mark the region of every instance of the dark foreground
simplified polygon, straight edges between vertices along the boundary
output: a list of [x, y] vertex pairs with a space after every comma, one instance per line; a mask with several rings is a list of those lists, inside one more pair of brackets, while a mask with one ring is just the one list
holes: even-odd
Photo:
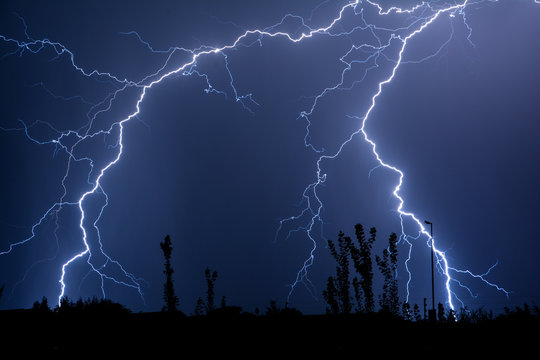
[[230, 355], [238, 357], [255, 359], [277, 356], [284, 358], [317, 356], [332, 359], [351, 354], [356, 358], [364, 356], [379, 356], [383, 359], [393, 356], [440, 357], [458, 356], [463, 357], [501, 355], [525, 355], [529, 358], [537, 358], [540, 339], [540, 327], [537, 321], [492, 321], [481, 324], [411, 322], [376, 314], [369, 316], [257, 316], [251, 315], [188, 317], [179, 314], [157, 313], [122, 314], [63, 314], [51, 312], [42, 314], [27, 310], [0, 312], [0, 321], [2, 329], [1, 346], [3, 352], [13, 358], [28, 355], [43, 355], [52, 354], [70, 358], [119, 355], [122, 359], [130, 355], [153, 359], [157, 355], [172, 354], [176, 358], [191, 359]]

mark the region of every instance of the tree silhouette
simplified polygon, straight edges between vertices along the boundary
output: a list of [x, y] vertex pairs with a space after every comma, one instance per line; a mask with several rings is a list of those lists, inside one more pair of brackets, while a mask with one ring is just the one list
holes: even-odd
[[43, 297], [41, 303], [38, 301], [34, 302], [32, 310], [42, 313], [50, 312], [51, 310], [48, 304], [48, 299], [45, 297]]
[[349, 277], [350, 272], [349, 265], [350, 263], [349, 258], [352, 241], [349, 237], [344, 236], [344, 233], [340, 231], [338, 235], [338, 245], [337, 249], [336, 246], [332, 240], [328, 240], [328, 247], [332, 256], [333, 256], [337, 263], [336, 270], [336, 278], [328, 277], [327, 290], [323, 292], [323, 296], [329, 305], [327, 312], [349, 314], [352, 309], [352, 305], [350, 291], [351, 283]]
[[353, 279], [353, 284], [355, 291], [355, 297], [357, 301], [359, 309], [368, 312], [374, 312], [373, 269], [371, 254], [372, 246], [376, 238], [376, 230], [374, 227], [370, 229], [370, 237], [366, 239], [363, 226], [360, 224], [355, 225], [355, 233], [359, 245], [358, 249], [351, 241], [350, 246], [350, 252], [354, 267], [359, 276]]
[[273, 300], [270, 300], [270, 303], [266, 310], [266, 315], [269, 316], [275, 316], [279, 314], [280, 312], [280, 310], [277, 304], [277, 301]]
[[169, 235], [167, 235], [164, 240], [165, 241], [160, 243], [160, 246], [163, 252], [165, 259], [165, 268], [164, 273], [166, 276], [166, 281], [164, 285], [164, 293], [163, 297], [166, 304], [164, 310], [171, 312], [177, 311], [177, 307], [179, 303], [179, 299], [175, 294], [173, 284], [172, 275], [174, 271], [171, 266], [170, 261], [172, 251], [171, 240]]
[[446, 318], [445, 317], [445, 310], [443, 304], [439, 302], [438, 305], [437, 309], [437, 313], [438, 321], [440, 322], [444, 322]]
[[197, 300], [194, 312], [195, 317], [196, 316], [201, 316], [205, 315], [206, 306], [205, 305], [203, 299], [199, 297]]
[[340, 307], [338, 301], [338, 292], [334, 282], [334, 277], [330, 276], [327, 281], [327, 286], [325, 291], [323, 291], [323, 296], [328, 305], [326, 312], [330, 314], [340, 314]]
[[389, 240], [389, 247], [383, 250], [382, 257], [376, 256], [376, 262], [384, 278], [383, 291], [380, 297], [380, 303], [381, 309], [395, 315], [399, 315], [399, 299], [397, 277], [397, 258], [398, 254], [397, 247], [397, 234], [391, 233]]
[[415, 321], [417, 321], [417, 322], [422, 320], [422, 317], [420, 313], [420, 309], [418, 305], [419, 304], [415, 304], [413, 308], [413, 316]]
[[456, 314], [455, 310], [451, 309], [450, 310], [446, 318], [446, 322], [451, 323], [455, 323], [456, 321]]
[[227, 307], [226, 298], [225, 296], [222, 296], [220, 307], [223, 308]]
[[[336, 275], [328, 277], [326, 289], [322, 294], [327, 304], [327, 312], [334, 314], [349, 314], [352, 310], [350, 271], [350, 258], [357, 274], [352, 280], [352, 284], [358, 312], [373, 312], [375, 308], [373, 286], [373, 263], [371, 254], [372, 246], [376, 239], [376, 228], [370, 228], [370, 235], [367, 239], [362, 224], [356, 224], [355, 230], [358, 246], [340, 230], [338, 237], [337, 246], [332, 240], [328, 240], [328, 247], [332, 256], [337, 261]], [[384, 250], [382, 257], [377, 256], [376, 260], [384, 278], [383, 292], [380, 299], [381, 308], [395, 315], [400, 315], [400, 306], [396, 274], [397, 268], [397, 234], [391, 234], [389, 242], [389, 248]], [[410, 315], [410, 305], [407, 311]]]
[[215, 310], [215, 293], [214, 291], [215, 283], [217, 279], [218, 275], [217, 271], [213, 271], [213, 273], [209, 268], [205, 268], [205, 277], [207, 285], [207, 303], [206, 305], [207, 309], [207, 313], [211, 312], [211, 311]]
[[[216, 311], [215, 300], [215, 283], [218, 277], [218, 271], [212, 271], [207, 267], [205, 270], [205, 278], [207, 286], [206, 297], [206, 302], [200, 297], [198, 298], [194, 313], [198, 316], [207, 315], [211, 313]], [[225, 296], [223, 296], [221, 302], [221, 309], [227, 308], [226, 303]]]
[[466, 324], [480, 324], [488, 322], [493, 320], [494, 316], [493, 311], [488, 311], [490, 312], [485, 311], [483, 307], [471, 311], [467, 306], [461, 308], [457, 316], [457, 320], [461, 323]]
[[412, 315], [410, 304], [407, 302], [403, 302], [402, 307], [402, 317], [406, 320], [411, 321], [413, 318], [413, 313]]
[[293, 318], [301, 316], [302, 316], [302, 313], [298, 310], [297, 309], [288, 307], [286, 303], [285, 308], [280, 308], [275, 300], [271, 300], [269, 305], [266, 309], [266, 311], [265, 315], [268, 317], [272, 317]]
[[[107, 299], [102, 299], [98, 300], [95, 296], [91, 299], [84, 300], [80, 298], [75, 302], [71, 301], [68, 297], [63, 297], [60, 302], [60, 306], [58, 306], [53, 310], [57, 313], [64, 314], [93, 314], [97, 315], [102, 314], [128, 314], [132, 312], [121, 304], [120, 304]], [[35, 301], [33, 310], [44, 311], [48, 311], [47, 299], [44, 297], [41, 303]]]

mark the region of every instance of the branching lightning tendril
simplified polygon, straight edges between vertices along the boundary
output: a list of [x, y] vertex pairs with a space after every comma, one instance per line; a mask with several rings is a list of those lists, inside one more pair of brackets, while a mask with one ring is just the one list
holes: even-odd
[[[297, 274], [294, 283], [290, 286], [289, 299], [299, 284], [304, 284], [309, 291], [314, 292], [314, 287], [307, 274], [314, 262], [318, 236], [322, 237], [322, 220], [323, 201], [319, 194], [320, 187], [325, 183], [327, 176], [322, 167], [323, 163], [339, 157], [344, 147], [356, 137], [360, 137], [370, 146], [378, 168], [385, 168], [397, 175], [399, 181], [391, 193], [398, 202], [397, 210], [402, 224], [401, 241], [409, 247], [409, 257], [405, 263], [407, 271], [413, 245], [425, 237], [428, 247], [432, 245], [431, 237], [415, 214], [407, 209], [401, 190], [405, 177], [404, 171], [382, 159], [377, 150], [377, 146], [366, 131], [366, 125], [384, 89], [390, 84], [403, 64], [417, 64], [439, 55], [454, 35], [453, 28], [448, 39], [433, 54], [417, 60], [406, 60], [403, 56], [409, 42], [442, 17], [460, 17], [469, 31], [468, 41], [474, 46], [471, 39], [472, 30], [467, 21], [465, 11], [468, 6], [491, 0], [425, 1], [409, 8], [392, 7], [385, 9], [374, 0], [361, 1], [355, 0], [342, 6], [335, 17], [323, 27], [311, 28], [306, 19], [288, 13], [278, 24], [259, 30], [246, 30], [231, 43], [221, 47], [202, 46], [193, 50], [180, 47], [158, 50], [133, 30], [122, 34], [134, 37], [152, 53], [166, 54], [167, 58], [161, 68], [139, 80], [130, 80], [97, 70], [87, 71], [77, 64], [76, 56], [61, 43], [45, 39], [38, 40], [31, 38], [23, 18], [17, 15], [23, 22], [26, 40], [18, 40], [0, 35], [0, 40], [15, 49], [3, 55], [2, 59], [12, 55], [36, 54], [47, 48], [56, 53], [55, 58], [67, 57], [73, 68], [84, 77], [108, 80], [117, 87], [96, 104], [79, 96], [62, 96], [54, 94], [42, 82], [31, 86], [41, 88], [51, 96], [66, 101], [79, 100], [89, 107], [87, 124], [79, 129], [63, 131], [55, 128], [50, 124], [37, 121], [31, 124], [20, 121], [21, 127], [1, 129], [5, 131], [22, 131], [30, 141], [42, 145], [53, 145], [56, 153], [62, 151], [68, 155], [67, 167], [62, 180], [63, 193], [59, 200], [49, 207], [32, 227], [30, 237], [12, 243], [0, 255], [5, 255], [35, 238], [35, 230], [49, 217], [56, 217], [55, 237], [58, 243], [58, 214], [66, 207], [76, 207], [80, 215], [78, 226], [82, 235], [83, 249], [67, 260], [61, 267], [58, 300], [59, 305], [67, 292], [66, 274], [73, 263], [85, 259], [92, 273], [97, 274], [101, 280], [102, 296], [106, 296], [104, 282], [109, 281], [135, 289], [144, 301], [142, 286], [143, 279], [138, 278], [104, 252], [98, 224], [107, 206], [109, 198], [103, 187], [102, 179], [121, 159], [124, 152], [124, 125], [139, 115], [147, 93], [163, 82], [174, 77], [195, 75], [203, 78], [207, 86], [206, 92], [227, 96], [227, 92], [214, 87], [209, 76], [198, 69], [198, 60], [207, 56], [219, 55], [223, 57], [225, 70], [230, 80], [229, 85], [235, 100], [251, 113], [258, 104], [253, 94], [240, 94], [236, 89], [233, 74], [230, 69], [227, 51], [261, 42], [266, 38], [280, 38], [292, 43], [305, 41], [316, 36], [336, 37], [349, 35], [356, 31], [363, 31], [372, 35], [373, 43], [354, 44], [338, 59], [344, 66], [340, 79], [314, 97], [311, 107], [299, 114], [298, 118], [306, 122], [305, 146], [318, 154], [315, 181], [305, 187], [302, 197], [304, 206], [298, 214], [282, 219], [276, 232], [276, 239], [290, 226], [287, 237], [294, 232], [303, 232], [312, 243], [311, 251]], [[360, 124], [332, 153], [313, 144], [310, 136], [311, 116], [317, 109], [320, 100], [328, 94], [340, 90], [349, 90], [363, 82], [362, 77], [356, 79], [349, 85], [345, 85], [345, 79], [355, 63], [366, 64], [364, 76], [377, 67], [377, 61], [384, 58], [393, 64], [388, 75], [379, 82], [365, 114], [349, 116]], [[486, 279], [492, 268], [482, 274], [451, 267], [444, 252], [436, 247], [433, 240], [438, 270], [445, 280], [446, 302], [454, 310], [454, 300], [460, 301], [453, 289], [454, 284], [467, 290], [472, 295], [472, 291], [452, 277], [452, 273], [468, 275], [507, 295], [508, 291]], [[94, 126], [96, 118], [110, 110], [119, 95], [129, 89], [138, 89], [139, 93], [132, 113], [103, 130]], [[113, 137], [116, 155], [104, 165], [100, 165], [91, 157], [77, 155], [77, 147], [98, 136]], [[88, 163], [88, 189], [71, 201], [65, 183], [70, 174], [72, 165], [79, 162]], [[396, 28], [378, 27], [364, 18], [365, 9], [375, 10], [377, 16], [405, 16], [407, 25]], [[93, 219], [87, 218], [86, 201], [97, 196], [103, 199], [98, 216]], [[37, 126], [45, 126], [58, 136], [42, 141], [32, 135], [32, 129]], [[300, 20], [300, 32], [295, 35], [279, 30], [284, 21]], [[345, 16], [353, 17], [359, 24], [348, 31], [338, 26]], [[173, 56], [179, 53], [189, 56], [189, 60], [169, 71]], [[405, 219], [412, 220], [416, 225], [419, 233], [412, 235], [405, 233]], [[350, 54], [360, 50], [369, 55], [363, 59], [350, 60]], [[88, 243], [89, 230], [96, 234], [98, 247]], [[122, 277], [115, 276], [108, 272], [110, 267], [120, 270]], [[101, 255], [101, 263], [95, 259], [94, 253]], [[411, 275], [410, 271], [407, 286], [407, 300]], [[320, 225], [321, 235], [313, 233]]]

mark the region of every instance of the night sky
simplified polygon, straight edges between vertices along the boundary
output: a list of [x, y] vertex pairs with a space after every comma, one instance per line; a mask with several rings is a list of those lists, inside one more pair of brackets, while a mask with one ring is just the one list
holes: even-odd
[[[335, 158], [319, 162], [326, 181], [305, 192], [306, 187], [317, 182], [317, 160], [323, 155], [333, 155], [360, 126], [380, 83], [389, 77], [396, 63], [402, 39], [418, 29], [437, 10], [462, 1], [431, 1], [431, 10], [424, 6], [412, 13], [383, 15], [369, 2], [345, 9], [341, 20], [327, 32], [294, 43], [283, 36], [246, 36], [234, 48], [196, 58], [197, 63], [147, 89], [137, 116], [124, 123], [121, 159], [100, 178], [100, 188], [83, 202], [87, 240], [93, 256], [84, 255], [67, 266], [65, 295], [72, 299], [105, 296], [136, 311], [158, 311], [163, 307], [164, 259], [159, 244], [167, 234], [172, 236], [174, 283], [182, 311], [192, 314], [197, 298], [205, 295], [204, 268], [219, 271], [215, 294], [248, 311], [263, 310], [272, 299], [284, 306], [299, 271], [316, 244], [307, 280], [295, 286], [288, 304], [307, 313], [324, 313], [323, 291], [328, 277], [336, 269], [324, 239], [336, 239], [340, 230], [353, 237], [355, 224], [378, 228], [374, 253], [380, 254], [392, 232], [402, 234], [397, 199], [391, 194], [400, 179], [396, 173], [379, 165], [362, 133], [352, 138]], [[2, 167], [0, 194], [0, 253], [10, 251], [10, 245], [32, 238], [0, 257], [0, 284], [5, 284], [0, 309], [29, 307], [44, 296], [55, 305], [61, 290], [62, 265], [84, 248], [78, 199], [93, 187], [101, 169], [114, 160], [120, 150], [118, 126], [111, 126], [133, 114], [143, 86], [191, 61], [192, 53], [230, 45], [248, 29], [286, 32], [296, 39], [303, 32], [328, 26], [348, 1], [103, 1], [63, 2], [3, 1], [0, 7], [0, 163]], [[482, 275], [490, 284], [463, 273], [452, 272], [453, 305], [494, 309], [540, 300], [540, 244], [538, 234], [540, 167], [540, 5], [531, 0], [471, 1], [464, 11], [446, 12], [409, 40], [392, 82], [384, 85], [365, 127], [383, 161], [402, 170], [405, 175], [400, 194], [405, 200], [404, 210], [433, 223], [435, 243], [454, 268]], [[409, 302], [421, 304], [431, 296], [430, 249], [415, 223], [405, 218], [404, 227], [413, 248], [408, 266], [412, 273]], [[402, 240], [398, 273], [401, 299], [406, 299], [408, 277], [404, 262], [410, 247]], [[305, 209], [317, 210], [317, 199], [324, 205], [309, 234], [305, 231], [311, 217]], [[436, 300], [445, 303], [444, 276], [435, 276]], [[19, 49], [12, 39], [24, 42], [48, 39], [50, 44]], [[395, 4], [411, 8], [415, 1], [379, 1], [384, 10]], [[68, 151], [86, 131], [98, 134], [77, 144], [69, 161]], [[375, 290], [379, 294], [383, 283], [376, 277]]]

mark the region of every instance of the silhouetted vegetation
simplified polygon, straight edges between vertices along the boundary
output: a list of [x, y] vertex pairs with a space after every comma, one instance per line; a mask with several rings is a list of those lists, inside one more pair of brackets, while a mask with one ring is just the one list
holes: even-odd
[[[215, 303], [215, 283], [218, 277], [217, 271], [212, 272], [209, 268], [205, 268], [205, 279], [207, 287], [206, 296], [206, 303], [200, 296], [197, 300], [197, 303], [194, 311], [195, 315], [200, 316], [211, 313], [211, 312], [216, 310]], [[221, 306], [222, 308], [226, 307], [225, 297], [222, 298]]]
[[[424, 300], [424, 317], [419, 306], [400, 301], [398, 296], [397, 267], [398, 252], [396, 234], [391, 234], [386, 248], [379, 254], [371, 254], [376, 238], [376, 228], [371, 228], [367, 239], [361, 224], [355, 226], [356, 241], [340, 232], [336, 241], [328, 240], [328, 249], [336, 263], [335, 274], [329, 277], [323, 295], [326, 305], [326, 315], [304, 315], [298, 310], [271, 300], [263, 313], [256, 309], [254, 314], [243, 311], [241, 307], [228, 305], [225, 296], [221, 296], [220, 306], [216, 306], [216, 286], [218, 271], [205, 268], [206, 296], [199, 297], [193, 316], [184, 316], [178, 309], [179, 302], [174, 292], [171, 262], [172, 245], [169, 235], [160, 245], [165, 258], [164, 311], [152, 313], [133, 313], [125, 307], [108, 299], [92, 299], [72, 301], [65, 296], [59, 305], [51, 309], [47, 297], [35, 302], [31, 309], [0, 312], [0, 320], [6, 328], [17, 328], [4, 343], [25, 343], [17, 348], [24, 349], [26, 339], [32, 339], [32, 350], [73, 355], [94, 350], [100, 355], [106, 354], [101, 349], [114, 348], [125, 354], [141, 355], [140, 350], [169, 354], [173, 349], [180, 355], [190, 353], [202, 358], [207, 354], [217, 355], [242, 353], [253, 357], [260, 353], [277, 355], [290, 354], [306, 356], [313, 355], [331, 358], [340, 358], [346, 355], [360, 356], [375, 352], [384, 357], [400, 355], [405, 348], [415, 355], [432, 354], [435, 348], [446, 354], [485, 356], [489, 349], [499, 356], [501, 349], [532, 349], [540, 329], [540, 307], [525, 304], [514, 308], [505, 308], [504, 313], [497, 315], [482, 308], [474, 310], [463, 308], [456, 312], [439, 303], [433, 321], [426, 320], [426, 306]], [[382, 285], [376, 310], [372, 255], [382, 276]], [[42, 329], [33, 333], [31, 329]]]
[[373, 268], [371, 254], [372, 246], [376, 238], [376, 230], [374, 227], [370, 229], [370, 237], [366, 238], [363, 226], [360, 224], [355, 225], [355, 233], [359, 245], [357, 249], [352, 242], [350, 251], [354, 266], [358, 275], [354, 277], [353, 282], [359, 311], [370, 312], [374, 311], [373, 275]]
[[352, 305], [350, 291], [351, 283], [349, 277], [350, 272], [349, 265], [349, 260], [351, 244], [351, 239], [344, 236], [343, 232], [340, 232], [338, 236], [338, 244], [337, 248], [333, 241], [329, 240], [328, 245], [331, 254], [337, 262], [336, 273], [335, 277], [329, 276], [327, 283], [327, 287], [323, 294], [323, 296], [327, 302], [328, 305], [327, 312], [333, 314], [349, 314], [352, 309]]
[[164, 285], [164, 294], [163, 296], [166, 304], [164, 310], [170, 312], [177, 311], [177, 307], [179, 304], [179, 298], [175, 295], [172, 277], [174, 271], [171, 266], [170, 261], [172, 250], [171, 240], [169, 235], [167, 235], [164, 240], [165, 241], [159, 244], [163, 252], [165, 259], [165, 268], [164, 273], [166, 276], [166, 281]]
[[242, 315], [247, 315], [247, 313], [243, 312], [242, 308], [238, 306], [231, 306], [227, 305], [226, 299], [225, 295], [221, 297], [220, 307], [215, 307], [215, 286], [218, 276], [218, 272], [209, 268], [206, 268], [204, 274], [207, 287], [206, 294], [206, 301], [199, 297], [194, 310], [194, 315], [197, 317], [205, 316], [230, 318]]
[[[65, 314], [128, 314], [132, 312], [122, 305], [109, 299], [99, 299], [95, 298], [84, 300], [80, 299], [75, 302], [66, 297], [61, 299], [60, 306], [57, 306], [54, 310], [56, 313]], [[44, 312], [48, 308], [47, 299], [43, 298], [42, 302], [38, 306], [38, 310]], [[34, 310], [36, 307], [36, 303], [34, 303]]]
[[211, 312], [211, 311], [215, 310], [215, 290], [214, 292], [215, 285], [218, 275], [217, 271], [213, 271], [213, 273], [209, 268], [205, 268], [205, 277], [207, 285], [207, 312]]
[[398, 291], [397, 272], [397, 258], [398, 254], [397, 247], [397, 237], [395, 233], [391, 233], [389, 240], [389, 247], [383, 250], [382, 257], [376, 256], [376, 262], [384, 278], [383, 289], [379, 302], [382, 311], [386, 311], [394, 315], [399, 315], [399, 308], [400, 304]]
[[30, 309], [33, 313], [40, 314], [52, 314], [50, 313], [64, 314], [130, 314], [132, 311], [121, 304], [108, 299], [97, 299], [96, 297], [84, 300], [80, 297], [77, 301], [73, 301], [67, 297], [62, 298], [59, 305], [58, 305], [53, 308], [50, 307], [47, 298], [43, 297], [41, 301], [34, 302], [32, 308]]
[[41, 302], [38, 301], [34, 302], [32, 309], [34, 311], [42, 313], [47, 313], [52, 311], [49, 306], [48, 303], [48, 299], [45, 297], [43, 297]]
[[[373, 268], [371, 250], [376, 238], [376, 228], [370, 228], [370, 237], [366, 238], [362, 224], [356, 224], [355, 231], [358, 245], [349, 237], [340, 231], [338, 235], [337, 246], [332, 240], [328, 240], [328, 246], [330, 253], [336, 261], [336, 275], [328, 277], [326, 289], [322, 293], [327, 305], [327, 314], [349, 314], [353, 309], [350, 292], [351, 284], [350, 276], [351, 272], [351, 260], [356, 273], [352, 280], [352, 285], [357, 306], [356, 312], [370, 313], [374, 311]], [[407, 318], [412, 318], [409, 304], [400, 304], [397, 277], [397, 261], [398, 257], [397, 242], [397, 237], [394, 233], [390, 235], [388, 248], [383, 250], [382, 256], [376, 255], [375, 259], [384, 279], [382, 292], [379, 298], [380, 309], [395, 316], [399, 316], [401, 306], [401, 313]]]
[[402, 307], [402, 316], [404, 320], [411, 321], [413, 318], [413, 314], [411, 311], [410, 304], [407, 302], [403, 302]]
[[414, 304], [413, 311], [413, 317], [414, 321], [421, 321], [422, 318], [420, 313], [420, 309], [418, 305], [419, 304]]
[[291, 317], [297, 317], [302, 316], [302, 313], [298, 310], [293, 308], [289, 308], [287, 305], [283, 308], [279, 307], [276, 300], [271, 300], [269, 305], [266, 309], [266, 311], [265, 316], [274, 318], [278, 317], [282, 318]]

